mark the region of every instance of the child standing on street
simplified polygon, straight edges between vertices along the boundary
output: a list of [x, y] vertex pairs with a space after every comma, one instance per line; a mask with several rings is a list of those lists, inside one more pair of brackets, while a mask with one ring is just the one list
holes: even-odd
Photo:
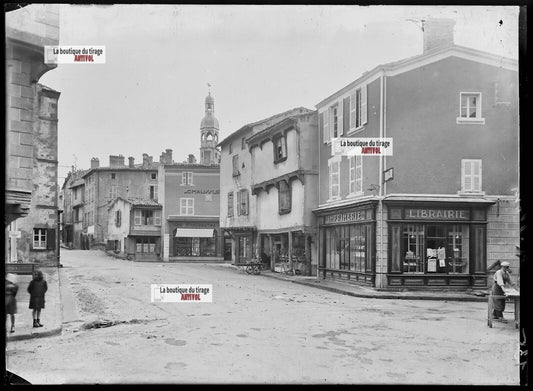
[[44, 327], [40, 322], [40, 317], [41, 309], [45, 308], [45, 294], [47, 290], [47, 284], [46, 280], [44, 280], [42, 271], [39, 270], [35, 272], [34, 277], [28, 286], [27, 290], [30, 294], [29, 308], [32, 309], [33, 327]]
[[10, 332], [13, 333], [15, 332], [14, 324], [15, 326], [15, 316], [17, 309], [16, 295], [18, 291], [18, 286], [16, 283], [16, 276], [12, 274], [7, 274], [5, 278], [5, 298], [6, 320], [7, 323], [7, 316], [9, 313], [11, 322], [11, 327]]

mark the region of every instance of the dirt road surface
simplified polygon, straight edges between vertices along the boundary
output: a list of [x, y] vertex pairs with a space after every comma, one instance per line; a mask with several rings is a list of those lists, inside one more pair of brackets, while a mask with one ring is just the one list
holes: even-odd
[[[394, 384], [519, 385], [518, 349], [519, 332], [510, 324], [496, 324], [493, 329], [486, 326], [486, 303], [368, 299], [346, 296], [263, 276], [249, 275], [225, 265], [133, 262], [115, 259], [97, 251], [62, 251], [62, 259], [76, 305], [76, 320], [65, 323], [62, 335], [39, 339], [10, 342], [6, 351], [7, 369], [33, 383], [217, 383]], [[213, 284], [213, 303], [151, 303], [150, 284]], [[85, 329], [84, 325], [103, 320], [118, 323], [110, 327]]]

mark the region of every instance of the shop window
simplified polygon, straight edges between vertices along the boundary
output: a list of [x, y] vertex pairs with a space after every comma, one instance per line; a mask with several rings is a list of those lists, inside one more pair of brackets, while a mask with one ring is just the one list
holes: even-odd
[[422, 225], [405, 225], [403, 233], [403, 247], [404, 251], [403, 262], [403, 273], [424, 273], [424, 256], [423, 252], [424, 246], [424, 229]]
[[238, 248], [238, 252], [239, 260], [247, 260], [251, 257], [250, 246], [250, 238], [246, 236], [239, 236]]
[[286, 137], [284, 136], [279, 136], [273, 140], [274, 150], [274, 163], [282, 162], [283, 161], [287, 159], [287, 152]]
[[340, 198], [340, 159], [336, 157], [329, 160], [329, 200], [332, 200]]
[[238, 207], [237, 212], [238, 215], [248, 215], [249, 211], [249, 193], [247, 189], [242, 189], [244, 190], [240, 190], [237, 194], [237, 203]]
[[482, 98], [481, 93], [477, 92], [460, 92], [460, 113], [457, 119], [457, 124], [466, 123], [484, 124], [485, 120], [482, 116]]
[[279, 182], [278, 195], [279, 214], [290, 213], [291, 209], [291, 184], [287, 181], [283, 180]]
[[47, 229], [43, 229], [35, 228], [33, 231], [33, 249], [46, 249], [47, 245]]
[[155, 238], [151, 237], [147, 237], [143, 238], [137, 238], [136, 241], [136, 253], [139, 254], [155, 254]]
[[482, 163], [481, 159], [462, 159], [461, 164], [461, 192], [466, 193], [481, 193], [482, 185]]
[[180, 215], [194, 215], [194, 198], [180, 198]]
[[227, 201], [227, 216], [229, 217], [233, 217], [234, 212], [233, 193], [234, 192], [228, 192]]

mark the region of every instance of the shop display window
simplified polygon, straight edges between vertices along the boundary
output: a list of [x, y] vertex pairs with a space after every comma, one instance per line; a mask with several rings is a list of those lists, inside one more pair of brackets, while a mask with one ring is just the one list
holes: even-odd
[[429, 224], [425, 225], [419, 224], [405, 224], [403, 227], [402, 242], [402, 269], [403, 273], [443, 273], [447, 274], [456, 273], [462, 274], [469, 273], [469, 226], [464, 224]]

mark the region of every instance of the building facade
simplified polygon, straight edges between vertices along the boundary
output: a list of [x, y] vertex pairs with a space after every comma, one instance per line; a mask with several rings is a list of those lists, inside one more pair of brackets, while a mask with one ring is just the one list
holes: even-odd
[[[57, 108], [58, 92], [37, 83], [43, 74], [57, 66], [44, 63], [44, 45], [57, 45], [59, 41], [59, 5], [32, 4], [13, 11], [6, 12], [6, 105], [5, 182], [5, 262], [32, 262], [49, 264], [55, 262], [52, 253], [55, 249], [55, 236], [50, 230], [57, 227], [57, 201], [51, 201], [51, 197], [57, 194]], [[52, 179], [55, 183], [43, 183]], [[17, 220], [24, 217], [28, 218], [23, 221]]]
[[31, 197], [31, 207], [28, 215], [19, 219], [14, 222], [15, 228], [14, 232], [20, 232], [20, 238], [15, 238], [17, 257], [16, 261], [28, 262], [52, 266], [58, 264], [58, 255], [57, 251], [59, 223], [58, 204], [58, 191], [57, 176], [58, 172], [57, 127], [57, 105], [60, 93], [37, 83], [36, 89], [37, 93], [34, 103], [33, 154], [33, 168], [32, 173], [33, 189]]
[[[447, 20], [427, 20], [424, 28], [424, 52], [419, 56], [377, 67], [318, 104], [320, 131], [320, 180], [319, 207], [315, 209], [319, 228], [319, 267], [322, 278], [336, 278], [382, 288], [487, 288], [487, 267], [498, 259], [511, 262], [512, 268], [518, 272], [516, 248], [519, 244], [518, 175], [518, 78], [516, 61], [453, 44], [453, 23]], [[389, 137], [393, 139], [393, 156], [343, 156], [332, 153], [332, 140], [339, 137]]]
[[83, 235], [87, 235], [90, 245], [95, 245], [106, 248], [109, 239], [108, 235], [109, 219], [109, 205], [118, 197], [127, 198], [139, 198], [158, 201], [158, 166], [163, 163], [172, 160], [172, 151], [168, 150], [162, 154], [163, 161], [158, 163], [153, 161], [152, 157], [145, 153], [142, 164], [135, 164], [133, 157], [129, 157], [127, 166], [123, 155], [110, 155], [108, 167], [100, 167], [98, 158], [92, 158], [91, 167], [82, 177], [85, 183], [84, 192]]
[[159, 259], [161, 252], [161, 238], [162, 206], [155, 199], [132, 198], [125, 199], [121, 197], [118, 197], [111, 202], [108, 208], [108, 232], [107, 249], [112, 251], [116, 254], [125, 256], [129, 259], [135, 259], [139, 258], [144, 260], [153, 259]]
[[194, 163], [179, 163], [181, 164], [160, 165], [159, 170], [160, 202], [163, 206], [162, 211], [163, 215], [162, 230], [162, 253], [164, 261], [223, 261], [223, 236], [219, 227], [219, 215], [220, 193], [219, 181], [220, 175], [220, 166]]
[[247, 139], [248, 148], [251, 154], [252, 192], [256, 197], [257, 253], [270, 259], [271, 269], [276, 270], [276, 262], [287, 262], [290, 269], [306, 275], [316, 274], [317, 263], [316, 250], [315, 217], [311, 211], [318, 205], [318, 162], [316, 155], [318, 138], [317, 113], [303, 109], [301, 114], [295, 114], [253, 135]]
[[[279, 182], [284, 181], [283, 187], [299, 176], [290, 175], [303, 163], [303, 159], [313, 160], [313, 148], [316, 153], [316, 143], [310, 142], [317, 132], [309, 128], [312, 120], [304, 126], [304, 130], [300, 131], [301, 121], [312, 116], [312, 111], [304, 108], [295, 108], [259, 121], [245, 125], [220, 142], [221, 152], [221, 165], [220, 184], [221, 188], [220, 225], [225, 233], [226, 253], [235, 265], [249, 261], [251, 258], [270, 257], [270, 268], [275, 269], [273, 252], [275, 246], [280, 247], [283, 239], [283, 250], [288, 248], [288, 232], [281, 233], [293, 224], [287, 221], [300, 221], [297, 225], [304, 226], [303, 219], [294, 219], [295, 213], [288, 217], [284, 211], [285, 219], [281, 222], [278, 209], [271, 210], [271, 197], [277, 195]], [[273, 150], [280, 150], [274, 147], [272, 135], [276, 135], [275, 142], [284, 143], [279, 145], [282, 153], [292, 152], [284, 158], [274, 159]], [[303, 201], [303, 198], [295, 197], [294, 202]], [[273, 205], [279, 205], [276, 198]], [[267, 236], [271, 233], [278, 236]], [[313, 167], [311, 161], [308, 167]], [[262, 203], [258, 204], [259, 197]]]

